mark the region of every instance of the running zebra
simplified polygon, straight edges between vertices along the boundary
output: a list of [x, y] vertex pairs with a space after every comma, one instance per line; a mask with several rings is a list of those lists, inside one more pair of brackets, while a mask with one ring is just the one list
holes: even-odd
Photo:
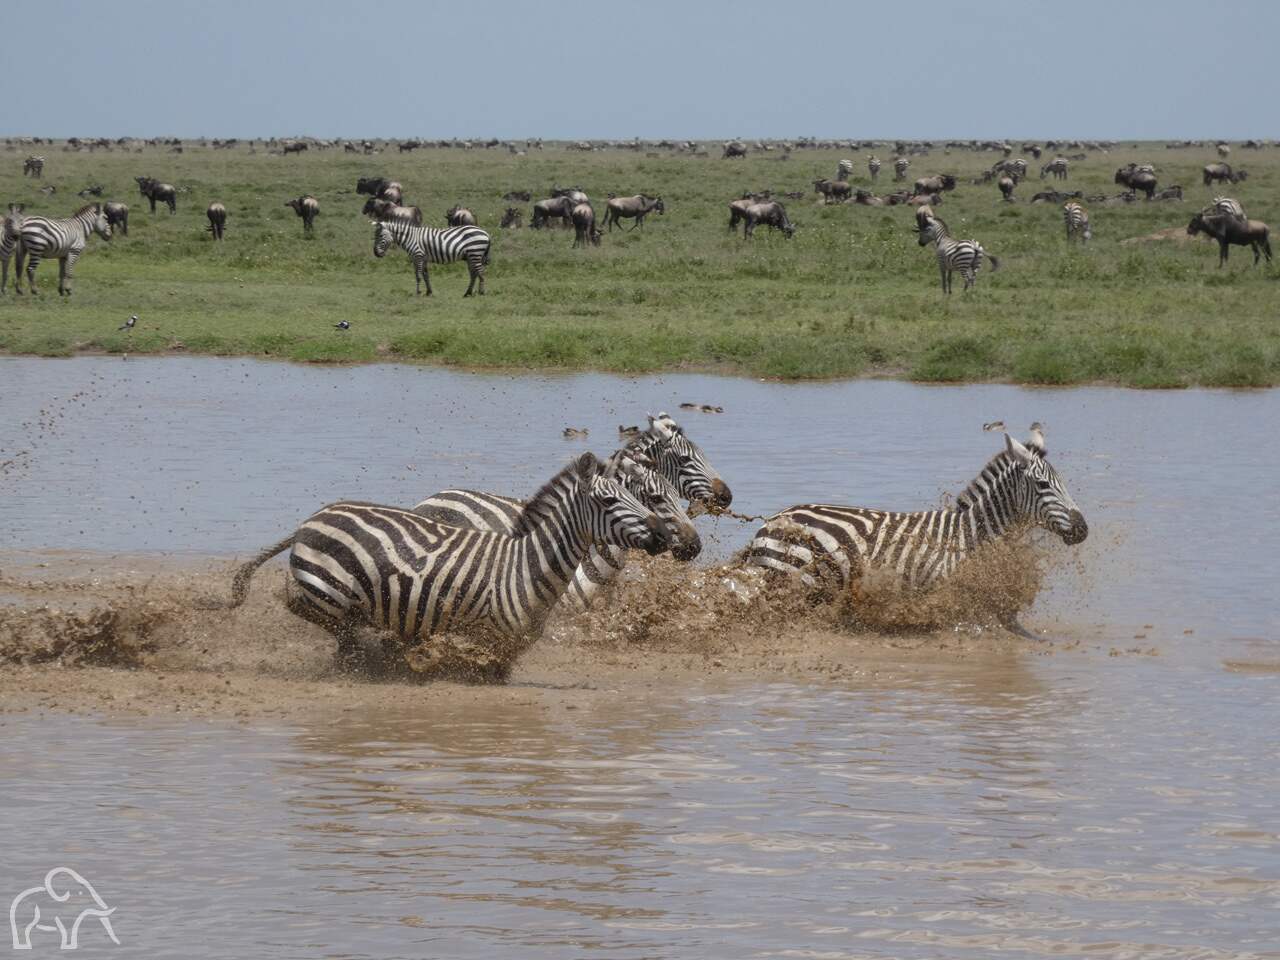
[[35, 178], [42, 178], [43, 169], [45, 162], [45, 157], [32, 155], [24, 159], [23, 172], [24, 177], [29, 175]]
[[[9, 262], [19, 242], [23, 219], [23, 204], [11, 203], [7, 214], [0, 225], [0, 295], [7, 290]], [[20, 272], [15, 272], [15, 290], [18, 286], [17, 278]]]
[[875, 155], [870, 155], [867, 162], [870, 177], [873, 183], [877, 181], [878, 175], [881, 168], [881, 162]]
[[1005, 434], [1006, 449], [996, 454], [950, 507], [922, 512], [894, 512], [828, 504], [805, 504], [791, 507], [766, 520], [740, 558], [771, 571], [800, 575], [806, 583], [845, 589], [871, 569], [893, 569], [909, 589], [925, 590], [948, 578], [981, 544], [1017, 535], [1030, 526], [1041, 526], [1057, 534], [1065, 544], [1074, 545], [1086, 540], [1089, 526], [1047, 457], [1041, 434], [1034, 428], [1026, 446]]
[[111, 229], [99, 203], [85, 205], [70, 218], [56, 220], [38, 216], [28, 217], [22, 220], [18, 238], [15, 278], [15, 291], [21, 294], [21, 279], [24, 257], [27, 261], [26, 272], [31, 292], [38, 293], [35, 281], [36, 268], [42, 260], [56, 258], [59, 262], [59, 295], [71, 295], [70, 283], [73, 267], [84, 249], [90, 235], [96, 233], [106, 240], [111, 240]]
[[489, 262], [490, 237], [484, 230], [473, 226], [455, 227], [441, 229], [414, 225], [398, 221], [382, 221], [374, 224], [374, 255], [383, 258], [394, 243], [407, 252], [414, 265], [417, 293], [421, 294], [424, 281], [428, 297], [433, 294], [427, 264], [432, 263], [443, 264], [465, 259], [469, 267], [470, 281], [464, 296], [471, 296], [478, 280], [478, 294], [483, 295], [485, 291], [485, 269]]
[[1075, 201], [1068, 201], [1063, 208], [1067, 239], [1071, 241], [1078, 236], [1083, 244], [1092, 238], [1091, 230], [1088, 213], [1080, 203]]
[[923, 222], [919, 229], [919, 245], [926, 246], [931, 242], [935, 243], [943, 291], [947, 294], [952, 293], [952, 274], [958, 270], [964, 278], [964, 289], [968, 290], [975, 285], [977, 273], [985, 256], [990, 262], [993, 273], [999, 269], [999, 259], [987, 252], [976, 240], [956, 240], [952, 238], [945, 222], [938, 217], [930, 215]]
[[837, 174], [835, 178], [837, 182], [847, 182], [852, 174], [854, 163], [848, 159], [840, 159], [838, 162]]
[[894, 161], [894, 182], [905, 181], [910, 162], [906, 157], [897, 157]]
[[450, 643], [442, 634], [468, 633], [505, 647], [505, 663], [497, 673], [504, 678], [515, 656], [538, 638], [549, 612], [568, 588], [572, 576], [594, 542], [639, 548], [656, 555], [668, 546], [669, 534], [662, 522], [617, 481], [604, 476], [597, 457], [587, 452], [574, 460], [525, 502], [508, 535], [445, 525], [402, 508], [358, 502], [338, 502], [321, 509], [286, 538], [266, 548], [235, 572], [229, 607], [242, 605], [255, 570], [274, 555], [290, 548], [289, 568], [297, 593], [290, 591], [288, 606], [292, 613], [325, 627], [336, 636], [344, 659], [355, 653], [354, 627], [363, 622], [392, 632], [407, 642], [436, 636], [429, 648], [441, 649]]

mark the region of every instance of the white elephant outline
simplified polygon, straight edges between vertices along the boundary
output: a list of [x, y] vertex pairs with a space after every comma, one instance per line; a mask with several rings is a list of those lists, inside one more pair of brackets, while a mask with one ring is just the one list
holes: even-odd
[[[81, 923], [89, 917], [99, 920], [109, 937], [116, 945], [120, 945], [109, 918], [116, 908], [109, 908], [89, 882], [76, 871], [66, 867], [55, 867], [46, 874], [44, 885], [30, 888], [21, 892], [12, 900], [9, 913], [13, 950], [32, 950], [31, 936], [33, 929], [48, 932], [59, 932], [61, 936], [61, 950], [74, 950], [78, 948], [78, 936]], [[82, 909], [68, 930], [61, 917], [55, 914], [52, 925], [41, 922], [41, 912], [39, 903], [32, 902], [32, 918], [20, 932], [18, 925], [18, 909], [28, 898], [38, 894], [46, 894], [57, 903], [65, 903], [71, 898], [72, 888], [60, 894], [54, 888], [55, 878], [64, 873], [72, 885], [79, 885], [88, 896], [98, 906]]]

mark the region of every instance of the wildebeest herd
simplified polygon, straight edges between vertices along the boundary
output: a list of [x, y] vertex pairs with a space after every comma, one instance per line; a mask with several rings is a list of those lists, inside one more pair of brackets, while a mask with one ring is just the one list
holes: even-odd
[[[908, 181], [911, 164], [927, 162], [936, 143], [893, 143], [893, 180], [904, 187], [882, 195], [852, 182], [854, 161], [840, 158], [833, 176], [810, 180], [820, 204], [914, 208], [918, 242], [935, 247], [944, 292], [951, 292], [951, 276], [958, 271], [969, 289], [984, 259], [995, 269], [999, 263], [977, 240], [956, 238], [936, 210], [961, 184], [955, 172], [929, 173]], [[402, 182], [383, 176], [358, 178], [355, 193], [366, 198], [358, 210], [375, 225], [374, 254], [381, 258], [393, 244], [404, 248], [413, 264], [419, 293], [432, 291], [427, 265], [466, 260], [471, 275], [466, 295], [484, 292], [492, 240], [472, 210], [457, 201], [444, 212], [444, 227], [430, 227], [421, 207], [406, 202]], [[10, 204], [0, 235], [0, 293], [7, 291], [9, 260], [17, 255], [14, 290], [22, 293], [22, 273], [35, 293], [35, 270], [42, 259], [58, 259], [60, 270], [59, 292], [70, 294], [72, 270], [92, 234], [129, 236], [129, 207], [122, 201], [89, 202], [64, 219], [26, 214], [23, 204]], [[537, 200], [532, 190], [512, 190], [503, 195], [504, 201], [530, 204], [528, 228], [573, 227], [573, 248], [598, 247], [613, 230], [642, 231], [649, 215], [665, 216], [669, 205], [662, 195], [644, 192], [628, 195], [607, 194], [602, 219], [582, 186], [552, 186], [546, 197]], [[1116, 169], [1113, 180], [1123, 191], [1112, 195], [1042, 188], [1029, 202], [1060, 204], [1069, 241], [1087, 242], [1095, 235], [1088, 209], [1151, 201], [1182, 201], [1182, 185], [1161, 186], [1155, 163], [1130, 163]], [[1226, 263], [1231, 245], [1250, 246], [1256, 262], [1272, 259], [1268, 224], [1248, 217], [1238, 199], [1216, 196], [1191, 219], [1186, 234], [1210, 236], [1220, 244], [1220, 266]], [[790, 240], [798, 230], [783, 201], [804, 199], [804, 191], [780, 193], [747, 190], [728, 202], [728, 227], [750, 240], [760, 224]], [[995, 185], [1002, 203], [1017, 203], [1017, 189], [1036, 169], [1007, 142], [951, 142], [942, 146], [947, 155], [960, 149], [997, 151], [1002, 156], [968, 185]], [[1112, 145], [1093, 141], [1022, 143], [1022, 151], [1039, 163], [1039, 180], [1070, 181], [1073, 166]], [[791, 158], [812, 147], [875, 148], [875, 142], [756, 142], [733, 140], [722, 145], [721, 157], [736, 160], [757, 151]], [[145, 174], [134, 178], [153, 215], [161, 205], [176, 216], [180, 187]], [[1228, 163], [1229, 145], [1215, 143], [1219, 159], [1203, 165], [1203, 186], [1246, 182], [1249, 171]], [[457, 141], [401, 142], [401, 153], [426, 147], [466, 149], [506, 145], [513, 154], [543, 149], [542, 140], [518, 144], [495, 140], [472, 144]], [[655, 148], [704, 157], [710, 154], [692, 142], [642, 144], [638, 141], [603, 144], [584, 141], [569, 145], [574, 150]], [[316, 195], [305, 193], [283, 202], [301, 219], [304, 236], [313, 232], [322, 207]], [[229, 207], [215, 198], [206, 206], [207, 231], [219, 245], [228, 235]], [[268, 152], [285, 156], [338, 145], [334, 142], [297, 139], [261, 142]], [[65, 149], [89, 150], [129, 147], [134, 142], [72, 139]], [[49, 157], [30, 153], [23, 161], [23, 175], [43, 180]], [[507, 232], [525, 226], [525, 209], [509, 205], [498, 226]], [[873, 151], [865, 158], [870, 188], [877, 184], [882, 162]], [[374, 141], [361, 141], [358, 150], [346, 142], [347, 152], [376, 153]], [[201, 145], [226, 150], [241, 141], [201, 141]], [[9, 149], [49, 141], [26, 138], [8, 142]], [[154, 141], [176, 153], [184, 147], [181, 141]], [[102, 188], [95, 185], [79, 195], [101, 197]], [[1265, 144], [1248, 140], [1243, 147], [1260, 150]]]

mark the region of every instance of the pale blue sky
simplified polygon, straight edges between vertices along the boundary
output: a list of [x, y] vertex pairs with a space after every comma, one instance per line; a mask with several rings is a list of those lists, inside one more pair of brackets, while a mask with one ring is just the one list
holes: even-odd
[[[557, 138], [894, 137], [1280, 138], [1275, 46], [1280, 30], [1280, 0], [963, 0], [899, 3], [666, 0], [632, 3], [581, 0], [437, 2], [330, 0], [9, 0], [0, 21], [0, 59], [8, 78], [0, 134], [71, 135], [501, 137]], [[67, 64], [49, 67], [50, 54]]]

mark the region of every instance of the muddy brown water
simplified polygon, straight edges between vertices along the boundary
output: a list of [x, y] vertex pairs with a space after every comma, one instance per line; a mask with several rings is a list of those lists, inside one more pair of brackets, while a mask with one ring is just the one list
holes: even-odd
[[[1043, 550], [1059, 559], [1024, 622], [1051, 638], [1041, 644], [964, 632], [873, 643], [832, 633], [814, 638], [809, 659], [784, 656], [748, 630], [715, 652], [546, 644], [504, 689], [351, 682], [323, 674], [322, 652], [298, 675], [280, 665], [314, 640], [287, 636], [268, 593], [221, 649], [216, 621], [171, 659], [130, 671], [8, 667], [0, 718], [0, 905], [59, 865], [79, 870], [112, 908], [119, 949], [87, 920], [79, 952], [156, 957], [925, 957], [1058, 956], [1194, 958], [1280, 957], [1279, 608], [1273, 547], [1280, 532], [1280, 489], [1266, 427], [1280, 416], [1280, 393], [919, 386], [888, 382], [781, 385], [712, 377], [517, 377], [390, 366], [321, 368], [226, 360], [0, 359], [0, 588], [6, 600], [33, 601], [15, 582], [135, 575], [172, 578], [272, 542], [320, 503], [346, 495], [405, 504], [448, 484], [531, 491], [578, 449], [612, 450], [618, 426], [664, 408], [676, 414], [733, 486], [737, 510], [762, 514], [808, 498], [910, 509], [961, 489], [998, 445], [982, 421], [1046, 422], [1052, 457], [1092, 526], [1089, 541], [1072, 551], [1046, 538]], [[707, 564], [725, 559], [751, 528], [702, 517]], [[252, 710], [189, 712], [223, 685], [255, 691]], [[721, 416], [678, 411], [681, 400], [723, 405]], [[34, 957], [57, 949], [56, 936], [37, 933]], [[75, 691], [99, 682], [112, 693], [88, 702]], [[568, 425], [591, 429], [585, 443], [559, 439]]]

